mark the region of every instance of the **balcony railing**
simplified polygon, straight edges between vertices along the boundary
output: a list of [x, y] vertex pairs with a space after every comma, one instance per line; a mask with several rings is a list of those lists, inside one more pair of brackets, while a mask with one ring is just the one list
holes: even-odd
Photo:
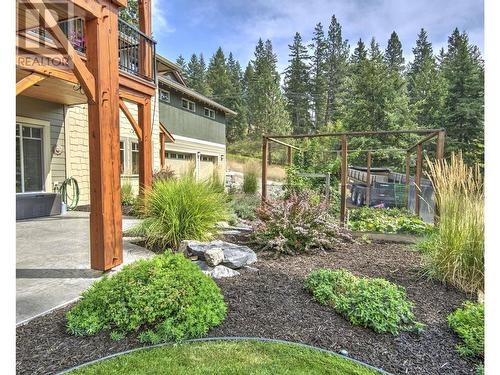
[[119, 68], [123, 71], [150, 81], [156, 81], [155, 56], [156, 42], [136, 28], [119, 18], [118, 30], [119, 34]]
[[[156, 82], [156, 68], [155, 64], [156, 42], [138, 29], [119, 18], [118, 23], [118, 30], [119, 68], [124, 72], [141, 78], [151, 82]], [[75, 18], [75, 19], [59, 22], [59, 25], [67, 37], [69, 41], [77, 51], [84, 55], [85, 53], [85, 33], [84, 28], [85, 24], [83, 19]], [[27, 31], [27, 33], [49, 42], [54, 42], [50, 34], [44, 28], [37, 28]]]

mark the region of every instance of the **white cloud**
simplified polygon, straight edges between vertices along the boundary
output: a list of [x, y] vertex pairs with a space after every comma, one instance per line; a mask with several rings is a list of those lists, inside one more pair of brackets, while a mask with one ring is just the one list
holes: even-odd
[[155, 35], [158, 35], [162, 33], [171, 33], [175, 31], [175, 29], [169, 22], [166, 17], [165, 2], [162, 3], [160, 8], [161, 0], [153, 0], [152, 3], [152, 10], [151, 8], [152, 14], [153, 30]]

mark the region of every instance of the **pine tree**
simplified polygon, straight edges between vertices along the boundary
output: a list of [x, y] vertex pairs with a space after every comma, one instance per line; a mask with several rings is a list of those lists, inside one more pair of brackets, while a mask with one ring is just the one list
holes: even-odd
[[187, 75], [187, 65], [185, 60], [183, 56], [182, 55], [178, 55], [180, 56], [176, 59], [176, 63], [181, 69], [181, 73], [185, 78]]
[[402, 74], [404, 67], [405, 59], [404, 61], [402, 45], [396, 32], [394, 30], [391, 34], [385, 53], [385, 60], [388, 67], [391, 72], [396, 72]]
[[465, 32], [461, 33], [456, 28], [448, 40], [448, 48], [443, 57], [441, 67], [447, 86], [447, 93], [444, 105], [444, 124], [447, 134], [447, 148], [451, 151], [463, 150], [465, 160], [471, 163], [478, 162], [482, 164], [484, 160], [484, 65], [478, 48], [470, 44], [468, 36]]
[[342, 36], [342, 28], [333, 14], [329, 28], [327, 42], [327, 56], [326, 60], [327, 78], [327, 100], [324, 124], [335, 121], [343, 117], [345, 98], [345, 87], [348, 73], [349, 47], [347, 40], [344, 40]]
[[210, 89], [207, 83], [206, 78], [206, 67], [204, 59], [203, 54], [200, 54], [199, 57], [195, 54], [193, 54], [188, 64], [187, 63], [186, 73], [187, 83], [189, 87], [203, 95], [210, 95]]
[[248, 81], [248, 107], [251, 114], [251, 120], [250, 125], [253, 136], [258, 137], [265, 133], [286, 133], [291, 130], [289, 117], [285, 107], [285, 102], [280, 89], [280, 76], [276, 69], [277, 58], [273, 51], [271, 40], [268, 40], [264, 43], [260, 38], [255, 50], [255, 58], [252, 62], [252, 79]]
[[225, 58], [224, 52], [220, 46], [210, 60], [206, 76], [206, 81], [210, 89], [212, 99], [213, 98], [222, 104], [226, 106], [231, 84]]
[[427, 128], [439, 128], [443, 126], [442, 121], [443, 117], [442, 114], [446, 92], [446, 84], [433, 54], [432, 44], [427, 40], [427, 32], [422, 28], [418, 35], [416, 45], [413, 49], [414, 59], [409, 65], [407, 77], [407, 81], [409, 100], [412, 111], [415, 117], [415, 121], [418, 127]]
[[311, 128], [309, 90], [309, 71], [307, 63], [309, 59], [306, 48], [303, 44], [301, 35], [297, 32], [294, 37], [293, 45], [289, 45], [290, 53], [289, 66], [285, 69], [284, 92], [287, 102], [287, 109], [290, 115], [293, 132], [296, 134], [309, 133]]
[[312, 106], [314, 117], [314, 126], [316, 130], [323, 124], [325, 118], [325, 114], [327, 98], [327, 88], [326, 65], [327, 47], [322, 24], [318, 23], [315, 28], [312, 40], [310, 47], [313, 51], [310, 61], [310, 87], [309, 89], [312, 102]]
[[232, 53], [230, 53], [227, 60], [227, 66], [230, 82], [230, 86], [228, 99], [226, 103], [227, 107], [237, 112], [237, 115], [233, 117], [229, 117], [227, 121], [226, 132], [228, 141], [231, 142], [243, 139], [247, 135], [248, 129], [248, 114], [244, 92], [243, 79], [243, 74], [239, 62], [235, 60]]

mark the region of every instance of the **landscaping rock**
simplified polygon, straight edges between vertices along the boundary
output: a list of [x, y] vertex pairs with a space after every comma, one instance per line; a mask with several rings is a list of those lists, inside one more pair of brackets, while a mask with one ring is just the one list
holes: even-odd
[[224, 258], [222, 264], [227, 267], [237, 269], [256, 262], [257, 258], [255, 252], [248, 247], [219, 240], [215, 240], [208, 243], [203, 243], [198, 241], [188, 240], [182, 242], [179, 248], [179, 250], [183, 252], [187, 255], [196, 255], [201, 259], [205, 259], [205, 254], [209, 249], [220, 248], [223, 250]]
[[240, 275], [240, 273], [236, 271], [222, 265], [219, 265], [215, 267], [210, 267], [206, 262], [202, 261], [196, 261], [195, 263], [199, 266], [202, 271], [202, 272], [211, 277], [216, 279], [236, 276]]
[[204, 255], [205, 259], [206, 262], [209, 266], [214, 267], [218, 265], [223, 262], [224, 258], [224, 252], [222, 248], [211, 248], [206, 251]]
[[342, 348], [339, 352], [341, 355], [345, 356], [349, 356], [349, 354], [347, 350], [343, 349]]

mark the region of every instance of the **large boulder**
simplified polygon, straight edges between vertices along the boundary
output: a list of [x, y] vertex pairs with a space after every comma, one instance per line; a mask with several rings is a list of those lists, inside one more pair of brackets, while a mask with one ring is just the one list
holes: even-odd
[[257, 258], [255, 252], [248, 247], [219, 240], [204, 243], [198, 241], [188, 240], [181, 243], [179, 250], [184, 252], [187, 255], [195, 255], [202, 259], [206, 259], [206, 253], [209, 249], [220, 248], [223, 250], [224, 259], [222, 263], [224, 266], [237, 269], [256, 262]]
[[224, 261], [224, 252], [222, 248], [209, 248], [204, 254], [205, 260], [208, 265], [212, 267], [214, 267], [218, 265]]

